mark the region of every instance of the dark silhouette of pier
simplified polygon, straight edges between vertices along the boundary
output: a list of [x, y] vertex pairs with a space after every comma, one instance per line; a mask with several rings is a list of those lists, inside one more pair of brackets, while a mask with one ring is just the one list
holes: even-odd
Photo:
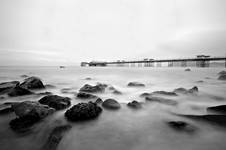
[[178, 62], [179, 63], [181, 67], [187, 67], [189, 62], [195, 62], [195, 66], [198, 67], [209, 67], [211, 61], [224, 61], [224, 65], [226, 68], [226, 57], [212, 57], [204, 55], [198, 55], [194, 58], [172, 59], [147, 59], [130, 61], [126, 61], [122, 60], [108, 62], [102, 61], [104, 62], [100, 61], [83, 62], [82, 61], [81, 66], [106, 66], [110, 65], [123, 66], [128, 66], [135, 67], [137, 63], [138, 68], [139, 67], [155, 67], [153, 66], [161, 67], [162, 65], [162, 63], [168, 63], [168, 67], [174, 67], [176, 62], [178, 66]]

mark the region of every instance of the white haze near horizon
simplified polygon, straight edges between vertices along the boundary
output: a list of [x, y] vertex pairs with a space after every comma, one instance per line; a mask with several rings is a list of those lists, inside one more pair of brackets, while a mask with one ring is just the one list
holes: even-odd
[[206, 54], [214, 56], [225, 56], [226, 52], [226, 0], [94, 0], [15, 0], [0, 0], [0, 65], [73, 65], [82, 61], [105, 60], [156, 58], [194, 57], [199, 54]]

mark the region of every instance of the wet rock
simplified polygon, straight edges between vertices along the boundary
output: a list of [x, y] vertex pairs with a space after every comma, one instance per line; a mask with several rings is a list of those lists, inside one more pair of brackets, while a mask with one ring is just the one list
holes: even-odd
[[69, 88], [63, 88], [62, 90], [61, 88], [61, 93], [71, 93], [69, 92], [73, 89]]
[[173, 92], [177, 93], [186, 94], [194, 94], [198, 93], [198, 87], [196, 86], [192, 87], [191, 89], [179, 88], [175, 89]]
[[26, 78], [23, 83], [20, 84], [21, 87], [28, 89], [41, 89], [45, 88], [45, 87], [42, 82], [41, 79], [38, 78], [33, 76], [33, 77]]
[[103, 107], [109, 109], [119, 109], [121, 107], [119, 103], [117, 101], [113, 99], [106, 99], [102, 104]]
[[91, 102], [87, 102], [89, 103], [80, 103], [76, 105], [75, 105], [71, 108], [66, 111], [65, 116], [68, 120], [73, 121], [81, 121], [93, 119], [98, 117], [102, 111], [102, 108], [97, 105], [98, 104]]
[[48, 107], [48, 106], [40, 104], [40, 103], [32, 101], [24, 101], [24, 102], [12, 104], [12, 108], [17, 116], [19, 117], [32, 116], [36, 115], [40, 118], [43, 118], [50, 114], [54, 112], [54, 109]]
[[195, 128], [191, 125], [183, 121], [169, 121], [168, 124], [170, 127], [178, 131], [179, 131], [194, 132]]
[[50, 88], [48, 89], [55, 88], [56, 88], [56, 86], [49, 84], [47, 84], [46, 83], [45, 88]]
[[218, 75], [226, 75], [226, 71], [222, 70], [224, 71], [219, 72]]
[[172, 96], [176, 96], [178, 95], [174, 92], [160, 91], [154, 91], [156, 92], [152, 92], [152, 94], [163, 95]]
[[0, 83], [0, 93], [7, 93], [8, 91], [9, 90], [17, 86], [18, 84], [19, 86], [19, 81], [12, 81], [10, 82], [6, 82]]
[[142, 107], [141, 103], [140, 103], [136, 101], [131, 101], [133, 102], [129, 102], [127, 105], [128, 107], [136, 109], [142, 108]]
[[57, 148], [57, 147], [61, 141], [66, 132], [72, 128], [72, 126], [70, 125], [61, 125], [63, 126], [58, 126], [53, 129], [49, 136], [47, 141], [44, 145], [42, 149], [45, 150], [56, 150]]
[[157, 102], [169, 105], [175, 105], [179, 104], [175, 101], [170, 99], [159, 97], [149, 96], [151, 97], [146, 97], [145, 100], [151, 102]]
[[138, 82], [129, 82], [127, 86], [132, 87], [144, 87], [145, 85], [145, 84]]
[[207, 111], [212, 111], [224, 114], [226, 114], [226, 105], [221, 105], [217, 106], [209, 107], [208, 106]]
[[94, 102], [97, 104], [102, 104], [103, 102], [104, 101], [100, 98], [96, 98], [98, 99]]
[[95, 93], [100, 92], [104, 92], [106, 87], [106, 85], [104, 84], [98, 84], [94, 86], [87, 84], [86, 84], [78, 91], [82, 92]]
[[192, 69], [189, 68], [185, 69], [185, 71], [192, 71], [190, 70]]
[[14, 97], [18, 96], [22, 96], [26, 95], [35, 94], [29, 90], [19, 86], [17, 86], [15, 87], [9, 90], [11, 91], [8, 92], [8, 96]]
[[83, 92], [79, 92], [77, 95], [77, 98], [84, 99], [93, 99], [98, 97], [95, 95]]
[[219, 76], [218, 79], [219, 80], [226, 80], [226, 74], [223, 74]]
[[226, 115], [178, 115], [184, 117], [186, 117], [187, 118], [196, 120], [205, 122], [216, 125], [223, 127], [226, 127]]
[[13, 110], [11, 106], [12, 105], [3, 104], [1, 105], [0, 106], [0, 115], [3, 115], [8, 114], [13, 112]]
[[115, 90], [111, 93], [118, 95], [121, 95], [123, 93], [117, 90]]
[[10, 121], [10, 127], [14, 130], [18, 132], [22, 132], [26, 131], [36, 123], [40, 121], [40, 120], [44, 118], [48, 115], [53, 113], [54, 111], [54, 109], [47, 107], [49, 106], [42, 105], [37, 102], [28, 101], [24, 101], [26, 102], [23, 102], [15, 104], [12, 105], [12, 108], [15, 113], [18, 117]]
[[62, 97], [57, 95], [48, 95], [44, 97], [39, 100], [39, 103], [46, 105], [55, 109], [58, 110], [64, 109], [70, 106], [71, 105], [70, 98], [66, 97]]

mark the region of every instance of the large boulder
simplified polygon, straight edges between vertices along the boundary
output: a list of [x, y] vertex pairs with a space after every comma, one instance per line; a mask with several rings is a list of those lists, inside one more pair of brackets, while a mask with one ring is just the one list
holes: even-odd
[[219, 80], [226, 80], [226, 74], [223, 74], [219, 76], [218, 79]]
[[19, 81], [13, 81], [9, 82], [6, 82], [0, 83], [0, 93], [1, 93], [4, 92], [2, 93], [9, 92], [7, 91], [17, 86], [18, 84], [19, 86]]
[[41, 89], [45, 88], [44, 84], [42, 83], [41, 79], [40, 79], [37, 77], [28, 77], [30, 78], [26, 78], [23, 83], [20, 84], [21, 87], [28, 89]]
[[119, 109], [121, 107], [119, 103], [117, 101], [113, 99], [106, 99], [102, 104], [103, 107], [109, 109]]
[[226, 105], [221, 105], [217, 106], [209, 107], [208, 106], [207, 111], [212, 111], [224, 114], [226, 114]]
[[13, 104], [12, 107], [13, 110], [17, 116], [18, 117], [10, 121], [10, 127], [14, 130], [20, 132], [26, 131], [27, 130], [42, 119], [46, 117], [48, 115], [53, 113], [54, 111], [54, 109], [47, 107], [49, 106], [42, 105], [37, 102], [27, 101], [19, 103], [17, 103]]
[[98, 97], [95, 95], [83, 92], [79, 92], [77, 95], [77, 98], [84, 99], [93, 99]]
[[138, 82], [129, 82], [127, 86], [132, 87], [144, 87], [145, 85], [145, 84]]
[[156, 102], [165, 104], [170, 105], [177, 105], [178, 104], [177, 101], [176, 101], [169, 99], [160, 97], [150, 96], [149, 97], [145, 97], [145, 100], [149, 102]]
[[131, 101], [133, 102], [129, 102], [127, 105], [128, 107], [136, 109], [142, 108], [142, 107], [141, 103], [136, 101]]
[[33, 94], [34, 93], [29, 90], [19, 86], [17, 86], [9, 90], [8, 95], [9, 96], [13, 97], [17, 96], [21, 96]]
[[104, 92], [106, 87], [106, 85], [104, 84], [98, 84], [94, 86], [87, 84], [86, 84], [78, 91], [83, 92], [87, 92], [91, 93]]
[[57, 95], [48, 95], [44, 97], [39, 100], [39, 103], [46, 105], [55, 109], [58, 110], [64, 109], [70, 106], [71, 104], [70, 98], [66, 97], [62, 97]]
[[66, 132], [72, 128], [72, 126], [67, 124], [68, 125], [63, 125], [55, 127], [50, 134], [46, 142], [42, 148], [44, 150], [56, 150], [57, 148], [57, 147], [62, 139]]
[[155, 95], [161, 95], [172, 96], [176, 96], [178, 95], [174, 92], [160, 91], [155, 91], [151, 93]]
[[65, 116], [68, 120], [73, 121], [81, 121], [93, 119], [98, 117], [102, 111], [102, 108], [97, 105], [98, 104], [91, 102], [87, 102], [89, 103], [80, 103], [76, 105], [75, 105], [71, 108], [66, 111]]

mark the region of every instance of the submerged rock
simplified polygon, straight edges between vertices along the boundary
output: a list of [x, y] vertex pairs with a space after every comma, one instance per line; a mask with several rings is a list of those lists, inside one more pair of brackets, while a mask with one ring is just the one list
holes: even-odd
[[19, 77], [26, 78], [30, 76], [27, 75], [22, 75]]
[[226, 75], [226, 71], [222, 70], [224, 71], [219, 72], [218, 75]]
[[17, 86], [11, 89], [10, 90], [8, 93], [9, 96], [13, 97], [18, 96], [22, 96], [26, 95], [35, 94], [29, 90], [19, 86]]
[[196, 86], [192, 87], [191, 89], [179, 88], [175, 89], [173, 92], [177, 93], [186, 94], [194, 94], [198, 93], [198, 87]]
[[145, 84], [138, 82], [129, 82], [127, 86], [132, 87], [144, 87], [145, 85]]
[[14, 130], [20, 132], [28, 130], [28, 129], [36, 123], [40, 121], [40, 120], [44, 118], [48, 115], [53, 113], [54, 111], [54, 109], [47, 107], [49, 106], [42, 105], [37, 102], [27, 101], [19, 103], [17, 103], [12, 105], [12, 108], [15, 113], [18, 117], [10, 121], [10, 127]]
[[170, 127], [178, 131], [193, 132], [195, 129], [193, 126], [183, 121], [171, 121], [167, 122]]
[[70, 98], [66, 97], [62, 97], [57, 95], [48, 95], [44, 97], [39, 100], [39, 103], [46, 105], [55, 109], [58, 110], [64, 109], [70, 106], [71, 105]]
[[226, 127], [226, 115], [178, 115], [180, 116], [196, 120], [201, 121], [207, 122], [211, 124], [217, 125], [222, 127]]
[[109, 109], [119, 109], [121, 107], [119, 103], [117, 101], [113, 99], [106, 99], [102, 104], [103, 107]]
[[54, 93], [50, 92], [40, 92], [42, 93], [38, 93], [38, 95], [52, 95]]
[[145, 100], [151, 102], [157, 102], [169, 105], [177, 105], [178, 103], [177, 102], [173, 100], [160, 97], [159, 97], [149, 96], [151, 97], [146, 97]]
[[126, 105], [129, 107], [136, 109], [142, 108], [142, 107], [141, 103], [136, 101], [131, 101], [133, 102], [130, 102]]
[[174, 92], [160, 91], [156, 91], [151, 93], [152, 94], [163, 95], [172, 96], [176, 96], [178, 95]]
[[83, 92], [87, 92], [91, 93], [104, 92], [106, 87], [106, 85], [104, 84], [98, 84], [94, 86], [87, 84], [86, 84], [78, 91]]
[[221, 105], [217, 106], [209, 107], [208, 106], [207, 111], [213, 111], [221, 113], [226, 114], [226, 105]]
[[190, 70], [192, 69], [189, 68], [185, 69], [185, 71], [192, 71]]
[[56, 86], [50, 84], [46, 84], [45, 86], [44, 84], [45, 88], [56, 88]]
[[86, 80], [92, 80], [92, 78], [88, 77], [86, 78], [84, 79]]
[[108, 88], [111, 92], [112, 91], [113, 94], [120, 95], [123, 93], [115, 88], [115, 87], [112, 86]]
[[3, 93], [1, 92], [6, 93], [9, 92], [7, 91], [17, 86], [18, 84], [19, 86], [19, 81], [13, 81], [9, 82], [6, 82], [0, 83], [0, 93]]
[[80, 92], [77, 94], [77, 98], [84, 99], [90, 99], [97, 98], [97, 96], [95, 95], [83, 92]]
[[23, 83], [20, 84], [21, 87], [28, 89], [41, 89], [45, 88], [45, 87], [42, 82], [41, 79], [38, 78], [33, 76], [33, 77], [26, 78]]
[[98, 104], [91, 102], [87, 102], [89, 103], [80, 103], [76, 105], [75, 105], [71, 108], [66, 111], [65, 116], [68, 120], [73, 121], [81, 121], [93, 119], [98, 117], [102, 111], [102, 108], [97, 105]]
[[145, 92], [145, 93], [140, 94], [140, 97], [147, 97], [153, 95], [150, 93]]
[[47, 141], [44, 145], [42, 149], [45, 150], [56, 150], [57, 148], [57, 147], [62, 139], [66, 132], [72, 128], [72, 126], [70, 125], [61, 125], [63, 126], [58, 126], [53, 129], [49, 136]]
[[226, 74], [223, 74], [219, 76], [218, 79], [219, 80], [226, 80]]
[[8, 114], [12, 112], [13, 112], [13, 110], [11, 106], [12, 105], [5, 104], [1, 104], [0, 107], [0, 115], [3, 115]]

